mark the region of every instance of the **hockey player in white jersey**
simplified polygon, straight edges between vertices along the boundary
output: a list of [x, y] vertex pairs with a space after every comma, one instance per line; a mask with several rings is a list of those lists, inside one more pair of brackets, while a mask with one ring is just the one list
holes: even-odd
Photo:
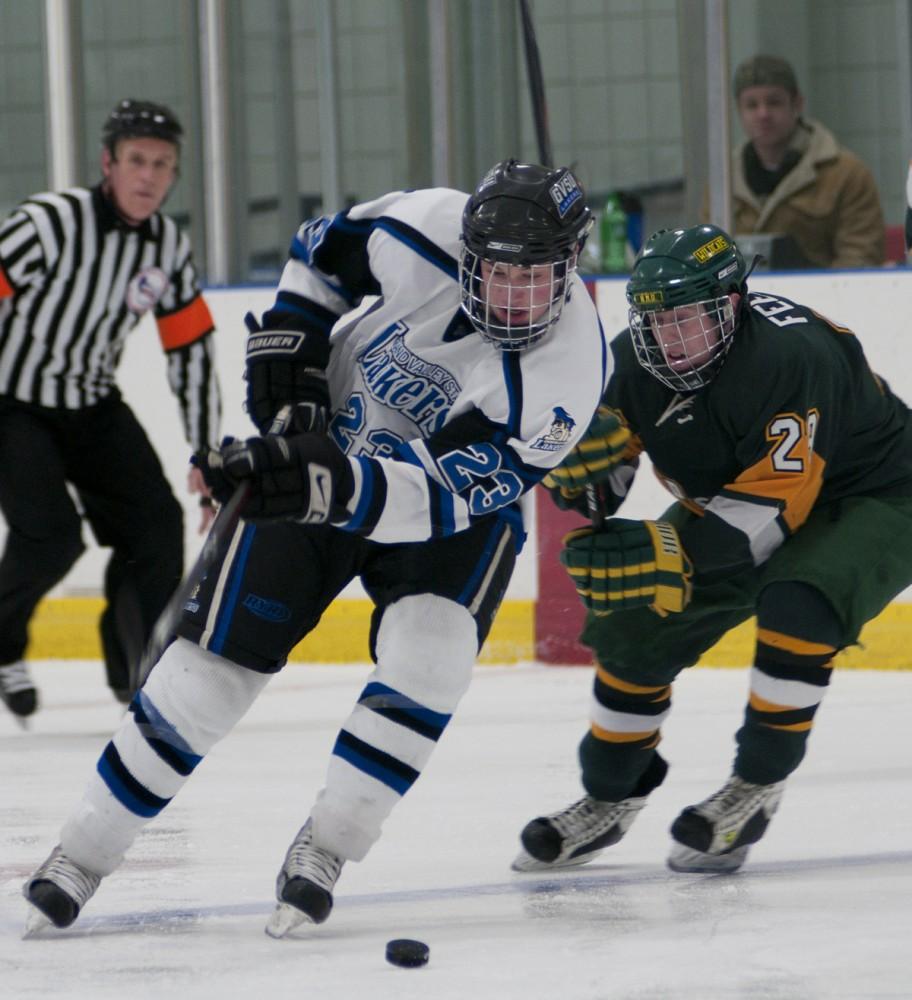
[[[326, 920], [342, 865], [365, 858], [391, 809], [418, 778], [466, 688], [525, 536], [520, 500], [571, 448], [588, 424], [610, 375], [610, 353], [592, 301], [575, 268], [592, 219], [573, 173], [510, 161], [492, 167], [472, 195], [446, 189], [400, 192], [306, 224], [298, 231], [272, 307], [251, 330], [247, 355], [248, 411], [264, 436], [229, 443], [197, 458], [216, 496], [224, 500], [243, 482], [250, 491], [243, 518], [222, 559], [186, 606], [177, 639], [161, 657], [102, 756], [81, 801], [63, 826], [60, 843], [25, 885], [32, 927], [70, 925], [103, 878], [117, 867], [141, 828], [167, 805], [214, 743], [228, 732], [346, 584], [358, 576], [375, 605], [369, 642], [376, 665], [332, 750], [324, 787], [282, 863], [268, 933], [279, 937], [300, 923]], [[273, 433], [280, 413], [287, 433]]]

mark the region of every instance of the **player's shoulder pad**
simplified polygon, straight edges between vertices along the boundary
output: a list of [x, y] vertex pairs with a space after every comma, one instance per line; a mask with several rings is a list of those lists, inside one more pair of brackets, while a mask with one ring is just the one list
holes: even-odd
[[389, 230], [408, 241], [410, 231], [419, 234], [453, 258], [454, 264], [458, 254], [462, 215], [467, 198], [465, 193], [446, 188], [433, 188], [398, 193], [397, 197], [385, 203], [381, 214], [389, 223]]

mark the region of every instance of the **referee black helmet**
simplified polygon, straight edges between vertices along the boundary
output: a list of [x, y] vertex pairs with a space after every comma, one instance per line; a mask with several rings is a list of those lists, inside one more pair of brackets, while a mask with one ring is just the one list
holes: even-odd
[[148, 101], [127, 98], [118, 102], [106, 120], [102, 132], [102, 143], [109, 151], [113, 158], [118, 141], [128, 138], [157, 138], [173, 143], [179, 150], [183, 129], [175, 114], [167, 106]]

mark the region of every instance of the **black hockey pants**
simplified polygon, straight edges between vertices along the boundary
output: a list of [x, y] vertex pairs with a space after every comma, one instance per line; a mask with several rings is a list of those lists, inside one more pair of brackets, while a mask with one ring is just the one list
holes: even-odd
[[83, 550], [80, 514], [66, 485], [72, 485], [99, 545], [113, 548], [104, 581], [106, 604], [100, 624], [108, 683], [117, 692], [128, 688], [129, 664], [139, 655], [155, 621], [181, 577], [183, 562], [183, 515], [150, 442], [129, 407], [118, 398], [78, 411], [42, 408], [0, 396], [0, 506], [9, 529], [0, 566], [0, 665], [22, 659], [27, 645], [29, 621], [40, 599], [65, 576]]

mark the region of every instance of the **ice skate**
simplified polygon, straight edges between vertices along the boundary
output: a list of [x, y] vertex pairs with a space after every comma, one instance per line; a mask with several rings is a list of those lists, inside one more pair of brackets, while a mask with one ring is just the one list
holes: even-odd
[[751, 845], [760, 840], [778, 807], [784, 788], [784, 781], [768, 785], [753, 784], [733, 775], [720, 790], [700, 803], [686, 808], [672, 824], [671, 833], [674, 840], [668, 859], [668, 867], [679, 872], [727, 873], [736, 871], [744, 863]]
[[23, 895], [30, 904], [24, 936], [29, 937], [52, 924], [58, 928], [65, 928], [71, 925], [100, 884], [101, 877], [79, 866], [64, 854], [59, 844], [53, 850], [47, 860], [36, 870], [23, 887]]
[[291, 844], [277, 879], [276, 892], [278, 903], [266, 926], [266, 934], [279, 939], [304, 922], [316, 924], [324, 922], [330, 914], [333, 903], [332, 891], [340, 874], [344, 860], [313, 844], [311, 819], [307, 820]]
[[38, 703], [37, 692], [25, 662], [20, 660], [14, 663], [0, 666], [0, 698], [23, 728], [28, 728], [27, 718], [36, 711]]
[[563, 810], [531, 821], [525, 826], [521, 834], [523, 849], [512, 863], [513, 870], [523, 872], [578, 866], [595, 858], [603, 849], [616, 843], [622, 838], [645, 803], [646, 796], [628, 798], [617, 802], [601, 801], [586, 796]]

